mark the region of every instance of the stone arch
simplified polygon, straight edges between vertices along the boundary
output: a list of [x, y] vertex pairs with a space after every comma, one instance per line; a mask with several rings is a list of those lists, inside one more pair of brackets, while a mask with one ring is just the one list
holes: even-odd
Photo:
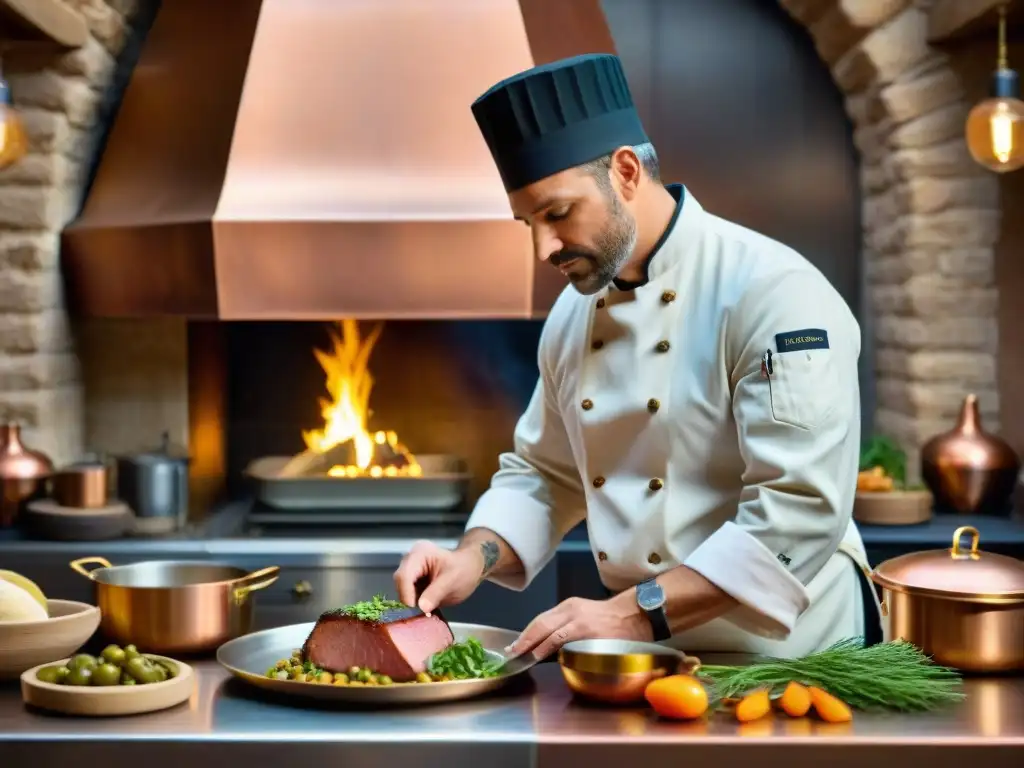
[[863, 254], [871, 319], [863, 329], [873, 335], [877, 405], [874, 417], [875, 429], [898, 440], [911, 453], [910, 470], [918, 471], [917, 450], [927, 438], [950, 427], [968, 390], [978, 394], [988, 429], [998, 429], [999, 409], [997, 382], [997, 290], [994, 279], [994, 251], [1000, 220], [997, 177], [971, 162], [963, 137], [963, 125], [970, 107], [960, 80], [946, 56], [927, 43], [927, 12], [932, 0], [779, 0], [791, 17], [808, 29], [818, 51], [844, 95], [861, 159]]

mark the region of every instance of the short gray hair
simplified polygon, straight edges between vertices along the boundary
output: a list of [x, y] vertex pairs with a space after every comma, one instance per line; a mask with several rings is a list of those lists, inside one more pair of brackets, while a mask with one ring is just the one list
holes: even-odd
[[[640, 161], [645, 174], [654, 182], [661, 182], [659, 159], [652, 143], [648, 142], [640, 145], [633, 146], [632, 149]], [[610, 191], [610, 172], [613, 153], [609, 154], [584, 164], [580, 168], [594, 178], [600, 188], [604, 191]]]

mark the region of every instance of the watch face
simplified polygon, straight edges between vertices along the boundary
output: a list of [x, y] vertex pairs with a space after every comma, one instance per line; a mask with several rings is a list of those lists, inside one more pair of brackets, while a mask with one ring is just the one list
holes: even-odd
[[656, 610], [664, 605], [665, 597], [662, 587], [655, 581], [651, 580], [638, 585], [637, 590], [637, 602], [640, 608], [645, 611], [649, 611]]

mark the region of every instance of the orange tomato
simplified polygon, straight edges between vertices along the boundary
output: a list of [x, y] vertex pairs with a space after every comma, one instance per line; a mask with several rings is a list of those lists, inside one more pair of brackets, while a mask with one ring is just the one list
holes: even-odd
[[648, 684], [644, 694], [647, 701], [658, 715], [665, 718], [687, 720], [695, 719], [703, 715], [708, 708], [709, 698], [706, 690], [699, 680], [689, 675], [674, 675], [657, 679]]
[[771, 701], [767, 688], [749, 693], [736, 705], [735, 712], [737, 720], [743, 723], [748, 723], [759, 719], [766, 716], [771, 710]]
[[806, 687], [794, 681], [790, 681], [787, 685], [779, 701], [781, 707], [790, 717], [804, 717], [809, 711], [812, 704], [810, 692]]
[[815, 711], [821, 719], [827, 723], [848, 723], [854, 718], [849, 706], [839, 699], [820, 688], [810, 686], [808, 689]]

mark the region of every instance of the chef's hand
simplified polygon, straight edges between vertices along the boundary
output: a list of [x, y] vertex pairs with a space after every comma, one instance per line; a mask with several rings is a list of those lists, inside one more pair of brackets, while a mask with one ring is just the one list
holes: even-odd
[[623, 599], [623, 594], [606, 600], [591, 600], [580, 598], [569, 598], [550, 610], [536, 617], [513, 643], [504, 651], [511, 656], [518, 656], [531, 652], [539, 661], [554, 653], [569, 642], [586, 639], [620, 639], [646, 641], [653, 641], [653, 631], [648, 619], [639, 609], [634, 600]]
[[[430, 614], [439, 607], [463, 602], [473, 593], [480, 582], [482, 567], [482, 556], [474, 549], [448, 550], [428, 541], [417, 541], [404, 557], [393, 576], [399, 600], [407, 605], [419, 607], [424, 613]], [[417, 588], [424, 590], [417, 599]]]

